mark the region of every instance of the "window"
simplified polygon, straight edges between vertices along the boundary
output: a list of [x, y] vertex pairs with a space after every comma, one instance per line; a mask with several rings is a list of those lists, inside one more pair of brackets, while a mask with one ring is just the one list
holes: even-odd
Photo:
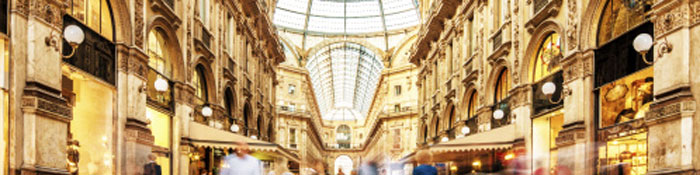
[[229, 55], [229, 56], [233, 56], [234, 42], [234, 35], [235, 28], [233, 16], [231, 13], [227, 13], [226, 30], [225, 42], [227, 46], [227, 48], [226, 48]]
[[290, 128], [289, 135], [289, 147], [292, 148], [297, 148], [296, 129], [292, 128]]
[[289, 111], [294, 112], [295, 110], [295, 104], [294, 103], [290, 103], [289, 106]]
[[496, 31], [500, 29], [501, 23], [502, 10], [504, 10], [501, 7], [502, 0], [495, 0], [492, 8], [494, 25], [494, 31]]
[[533, 82], [538, 81], [546, 77], [560, 68], [556, 65], [549, 65], [554, 60], [560, 59], [562, 56], [561, 49], [560, 36], [556, 33], [551, 33], [543, 40], [537, 52], [536, 56], [533, 60], [533, 64], [534, 68], [532, 78]]
[[468, 99], [468, 103], [467, 116], [468, 118], [472, 118], [475, 117], [476, 112], [476, 108], [478, 104], [477, 93], [475, 90], [474, 93], [473, 91]]
[[396, 85], [395, 88], [395, 95], [397, 96], [401, 95], [401, 86], [400, 85]]
[[394, 107], [394, 112], [401, 112], [401, 105], [400, 104], [396, 104]]
[[467, 27], [466, 26], [467, 32], [466, 30], [465, 34], [467, 38], [467, 42], [466, 47], [467, 47], [466, 52], [466, 57], [469, 58], [472, 56], [474, 47], [474, 40], [473, 28], [474, 30], [473, 16], [471, 17], [469, 17], [466, 23]]
[[210, 5], [210, 0], [200, 0], [198, 1], [199, 9], [199, 17], [204, 26], [208, 26], [210, 13], [209, 9]]
[[230, 88], [227, 88], [225, 92], [224, 105], [225, 111], [228, 116], [232, 118], [234, 117], [234, 115], [233, 117], [235, 105], [235, 100], [236, 100], [233, 94], [233, 90], [229, 87]]
[[502, 69], [500, 75], [499, 73], [497, 84], [496, 82], [495, 96], [494, 98], [495, 102], [499, 102], [506, 98], [511, 87], [509, 75], [509, 70], [507, 69]]
[[291, 84], [289, 84], [288, 93], [292, 95], [295, 93], [295, 85]]
[[205, 70], [203, 66], [201, 65], [197, 65], [194, 72], [193, 79], [194, 84], [196, 89], [195, 91], [195, 95], [200, 99], [207, 103], [208, 100], [208, 93], [207, 88], [206, 79], [204, 75]]
[[4, 0], [2, 1], [0, 1], [0, 10], [3, 12], [0, 12], [0, 33], [7, 34], [8, 28], [8, 6], [8, 2], [10, 1]]
[[347, 125], [340, 125], [337, 129], [336, 135], [336, 139], [339, 148], [350, 148], [351, 138], [352, 135], [350, 127]]
[[68, 14], [77, 19], [85, 24], [90, 28], [101, 35], [109, 40], [113, 40], [113, 27], [111, 11], [108, 0], [69, 0], [69, 6], [66, 10]]
[[159, 29], [154, 29], [149, 32], [148, 37], [148, 48], [147, 53], [149, 56], [149, 60], [148, 65], [159, 73], [167, 77], [172, 77], [172, 66], [168, 58], [170, 58], [167, 52], [167, 48], [163, 32]]
[[335, 164], [334, 174], [340, 174], [337, 172], [342, 171], [343, 173], [344, 174], [350, 174], [354, 166], [353, 165], [353, 161], [349, 156], [345, 155], [342, 155], [337, 158], [336, 159], [334, 164]]

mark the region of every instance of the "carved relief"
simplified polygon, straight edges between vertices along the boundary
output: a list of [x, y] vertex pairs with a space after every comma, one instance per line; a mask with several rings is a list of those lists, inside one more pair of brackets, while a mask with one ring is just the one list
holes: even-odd
[[654, 26], [655, 35], [653, 36], [659, 37], [664, 35], [669, 32], [681, 27], [689, 16], [685, 16], [690, 14], [687, 6], [680, 5], [680, 1], [676, 2], [673, 2], [662, 8], [658, 14], [657, 18], [655, 19]]
[[143, 48], [144, 40], [144, 12], [144, 0], [135, 0], [135, 19], [134, 23], [135, 23], [134, 33], [135, 41], [135, 45], [140, 48]]
[[46, 22], [54, 27], [57, 27], [61, 25], [61, 11], [59, 7], [58, 6], [59, 1], [52, 1], [51, 3], [46, 1], [47, 0], [33, 0], [35, 1], [31, 1], [31, 7], [30, 13], [39, 19], [40, 19]]
[[576, 0], [569, 0], [568, 3], [569, 13], [568, 11], [567, 28], [566, 35], [567, 39], [566, 43], [568, 43], [569, 49], [570, 50], [572, 50], [576, 48], [578, 42], [576, 36], [578, 32], [577, 30], [578, 26], [577, 13], [577, 4]]
[[691, 13], [690, 20], [692, 24], [695, 24], [700, 23], [700, 1], [690, 1], [694, 3], [690, 5], [691, 9]]
[[28, 15], [29, 1], [30, 0], [16, 0], [15, 6], [14, 6], [13, 10], [20, 14], [25, 16]]

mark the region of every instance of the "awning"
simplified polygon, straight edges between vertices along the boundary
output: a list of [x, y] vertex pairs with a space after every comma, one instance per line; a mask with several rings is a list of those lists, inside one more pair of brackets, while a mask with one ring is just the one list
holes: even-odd
[[271, 152], [287, 158], [291, 161], [300, 162], [299, 158], [277, 144], [254, 139], [241, 135], [210, 127], [193, 121], [189, 121], [189, 137], [182, 137], [183, 141], [199, 147], [205, 147], [227, 149], [233, 149], [237, 148], [237, 142], [247, 142], [250, 150], [256, 152]]
[[469, 136], [433, 145], [430, 148], [431, 152], [435, 153], [448, 152], [461, 152], [468, 151], [491, 150], [506, 149], [511, 148], [516, 139], [515, 136], [515, 125], [508, 125], [488, 131], [474, 134]]

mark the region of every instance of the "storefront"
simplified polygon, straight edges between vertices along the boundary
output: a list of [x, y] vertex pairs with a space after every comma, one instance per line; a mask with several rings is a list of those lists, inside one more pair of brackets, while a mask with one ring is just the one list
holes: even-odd
[[116, 61], [111, 9], [107, 0], [99, 0], [95, 1], [69, 1], [70, 6], [66, 9], [68, 13], [63, 18], [64, 28], [75, 25], [84, 31], [84, 41], [78, 45], [74, 47], [64, 40], [62, 54], [64, 55], [62, 69], [63, 74], [61, 95], [68, 101], [68, 105], [72, 107], [73, 119], [69, 122], [68, 145], [68, 155], [69, 171], [74, 174], [113, 174], [115, 169], [116, 151], [115, 127], [116, 123]]
[[264, 174], [281, 169], [295, 170], [299, 172], [299, 158], [293, 154], [276, 144], [247, 137], [227, 131], [211, 127], [194, 121], [189, 121], [189, 136], [182, 138], [181, 144], [189, 145], [192, 148], [188, 151], [189, 165], [189, 174], [202, 174], [202, 172], [210, 172], [217, 175], [223, 166], [222, 161], [225, 156], [236, 153], [233, 151], [238, 147], [237, 142], [245, 142], [248, 144], [251, 156], [261, 160], [261, 170]]
[[598, 48], [595, 52], [595, 67], [594, 78], [596, 109], [595, 107], [597, 155], [596, 167], [598, 174], [628, 174], [635, 175], [647, 173], [648, 154], [647, 143], [648, 130], [644, 120], [651, 104], [654, 100], [654, 70], [653, 66], [654, 49], [650, 49], [646, 52], [637, 52], [633, 44], [636, 37], [645, 35], [653, 37], [654, 33], [654, 27], [647, 17], [646, 13], [648, 8], [641, 11], [637, 11], [626, 8], [626, 4], [614, 0], [610, 0], [605, 5], [598, 32]]
[[9, 94], [8, 90], [9, 86], [9, 50], [10, 48], [8, 32], [8, 1], [2, 1], [0, 4], [0, 70], [0, 124], [3, 128], [0, 132], [0, 158], [0, 171], [7, 172], [9, 161], [8, 151], [9, 135]]
[[464, 137], [449, 141], [439, 143], [434, 145], [429, 148], [432, 154], [433, 160], [433, 164], [438, 170], [440, 175], [472, 174], [483, 173], [497, 173], [504, 172], [508, 167], [510, 163], [515, 157], [512, 145], [516, 142], [514, 137], [515, 125], [508, 125], [485, 132], [477, 133]]

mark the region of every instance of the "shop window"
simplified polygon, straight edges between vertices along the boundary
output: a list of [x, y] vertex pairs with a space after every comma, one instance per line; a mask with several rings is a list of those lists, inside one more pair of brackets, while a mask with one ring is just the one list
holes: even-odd
[[147, 127], [151, 130], [154, 137], [153, 151], [157, 156], [156, 161], [161, 167], [161, 171], [167, 174], [170, 170], [170, 160], [168, 156], [171, 154], [172, 132], [171, 117], [168, 115], [152, 108], [146, 108], [146, 116], [150, 121]]
[[511, 86], [509, 74], [510, 74], [508, 69], [502, 69], [500, 73], [496, 84], [495, 95], [494, 100], [495, 98], [495, 102], [500, 102], [505, 99], [508, 95], [508, 91], [510, 90]]
[[598, 174], [617, 174], [640, 175], [647, 174], [647, 133], [645, 132], [609, 140], [601, 145], [598, 149], [599, 158], [598, 163]]
[[108, 0], [68, 0], [69, 5], [66, 10], [68, 14], [72, 16], [84, 24], [110, 41], [113, 40], [114, 31], [113, 26], [112, 14], [110, 5]]
[[542, 42], [540, 45], [535, 58], [534, 57], [531, 70], [532, 74], [532, 81], [536, 82], [546, 77], [560, 69], [556, 62], [558, 60], [562, 57], [561, 46], [561, 41], [560, 37], [558, 33], [550, 33]]
[[644, 118], [646, 113], [649, 109], [650, 105], [653, 101], [653, 68], [648, 68], [611, 83], [605, 85], [600, 88], [599, 100], [600, 116], [599, 122], [600, 124], [599, 128], [604, 128], [626, 122], [631, 120], [635, 120]]
[[533, 168], [538, 169], [552, 170], [557, 166], [557, 162], [558, 148], [556, 144], [556, 139], [563, 127], [563, 119], [564, 117], [561, 111], [556, 111], [549, 114], [533, 119], [533, 140], [532, 144], [533, 152]]
[[205, 74], [205, 68], [201, 65], [197, 65], [195, 68], [194, 74], [192, 78], [196, 89], [195, 92], [195, 96], [199, 98], [201, 100], [205, 102], [209, 101], [208, 100], [208, 93]]
[[472, 92], [468, 99], [467, 117], [467, 118], [471, 118], [475, 117], [476, 113], [477, 105], [478, 105], [477, 92], [475, 91], [473, 92]]
[[8, 34], [8, 26], [9, 22], [8, 18], [9, 14], [8, 7], [8, 0], [2, 0], [4, 1], [0, 1], [0, 10], [3, 12], [0, 12], [0, 33], [2, 33], [6, 35]]
[[[8, 89], [9, 65], [9, 46], [8, 41], [1, 33], [0, 35], [0, 54], [0, 126], [4, 127], [0, 132], [0, 157], [8, 157], [9, 131], [9, 93]], [[5, 158], [0, 161], [0, 166], [4, 167], [8, 167], [9, 163]], [[8, 1], [3, 1], [4, 4]]]

